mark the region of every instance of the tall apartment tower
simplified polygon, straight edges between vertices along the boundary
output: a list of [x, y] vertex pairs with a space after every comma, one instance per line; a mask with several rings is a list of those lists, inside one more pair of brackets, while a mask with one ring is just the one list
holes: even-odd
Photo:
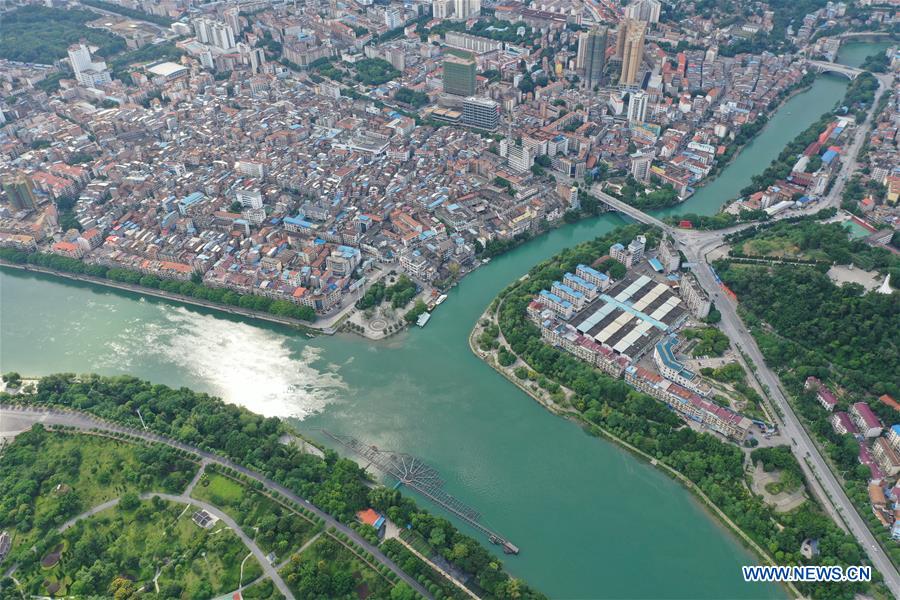
[[627, 118], [629, 123], [645, 122], [646, 116], [648, 101], [648, 94], [642, 91], [631, 93], [630, 95], [627, 113]]
[[624, 14], [628, 18], [643, 21], [649, 23], [658, 23], [661, 10], [661, 2], [658, 0], [638, 0], [625, 8]]
[[621, 22], [617, 37], [616, 56], [622, 60], [622, 68], [619, 82], [621, 85], [632, 86], [636, 84], [642, 61], [646, 29], [646, 22], [629, 19], [625, 19]]
[[578, 56], [582, 57], [584, 72], [583, 84], [585, 88], [591, 89], [595, 86], [600, 85], [606, 62], [607, 34], [606, 28], [595, 27], [590, 31], [581, 37], [579, 43]]
[[35, 197], [31, 180], [25, 175], [21, 174], [5, 178], [2, 180], [2, 187], [6, 194], [10, 204], [17, 210], [32, 210], [35, 205]]
[[481, 0], [455, 0], [454, 5], [454, 18], [463, 20], [479, 16], [481, 13]]
[[443, 67], [443, 87], [445, 93], [467, 97], [475, 96], [476, 67], [476, 61], [471, 58], [462, 58], [454, 55], [450, 55], [444, 58]]
[[225, 22], [231, 29], [235, 35], [239, 35], [242, 29], [240, 19], [240, 11], [239, 7], [231, 7], [224, 11], [223, 15]]
[[432, 11], [434, 19], [447, 19], [453, 14], [454, 6], [454, 2], [451, 0], [432, 0]]
[[75, 74], [76, 80], [83, 85], [89, 87], [94, 87], [98, 85], [103, 85], [111, 82], [111, 78], [105, 62], [101, 61], [97, 62], [93, 62], [90, 50], [86, 44], [81, 43], [71, 45], [68, 49], [68, 58]]
[[229, 50], [235, 47], [235, 33], [231, 26], [225, 23], [219, 22], [205, 17], [201, 17], [193, 21], [197, 39], [202, 43], [208, 44], [222, 50]]
[[581, 71], [584, 69], [585, 57], [588, 45], [587, 38], [590, 32], [578, 32], [577, 35], [578, 43], [576, 57], [576, 62], [575, 64], [576, 70]]

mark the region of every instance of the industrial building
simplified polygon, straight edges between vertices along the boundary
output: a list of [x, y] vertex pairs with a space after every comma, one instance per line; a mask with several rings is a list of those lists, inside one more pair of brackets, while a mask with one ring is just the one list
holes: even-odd
[[599, 343], [609, 346], [617, 354], [635, 360], [646, 352], [663, 334], [671, 332], [683, 322], [687, 315], [681, 299], [672, 292], [671, 288], [644, 275], [636, 276], [630, 274], [606, 293], [601, 294], [570, 321], [576, 330]]

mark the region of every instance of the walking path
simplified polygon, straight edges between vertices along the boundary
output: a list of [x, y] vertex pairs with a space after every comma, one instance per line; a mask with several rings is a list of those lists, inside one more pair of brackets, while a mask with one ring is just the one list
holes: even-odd
[[262, 484], [270, 494], [274, 492], [310, 511], [324, 521], [326, 530], [331, 527], [347, 536], [355, 544], [374, 557], [375, 561], [388, 567], [403, 581], [424, 597], [429, 599], [433, 596], [415, 579], [401, 569], [378, 548], [370, 543], [355, 531], [286, 487], [263, 475], [221, 456], [152, 432], [129, 427], [106, 421], [92, 415], [70, 409], [0, 404], [0, 422], [4, 422], [8, 418], [22, 422], [41, 423], [48, 425], [61, 425], [88, 432], [93, 429], [106, 434], [111, 433], [127, 434], [149, 442], [159, 443], [194, 454], [207, 464], [215, 464], [235, 471]]
[[[280, 576], [275, 568], [270, 564], [265, 555], [255, 542], [247, 536], [232, 518], [216, 507], [206, 502], [198, 500], [189, 496], [188, 492], [178, 495], [151, 492], [139, 495], [142, 500], [148, 500], [156, 496], [164, 500], [190, 506], [198, 506], [222, 521], [240, 538], [260, 564], [265, 575], [271, 579], [279, 590], [286, 598], [293, 599], [293, 595]], [[115, 498], [93, 507], [69, 520], [59, 527], [58, 531], [62, 533], [79, 521], [90, 517], [118, 505], [120, 498]], [[192, 488], [198, 476], [189, 488]], [[198, 469], [198, 474], [204, 469]]]
[[319, 539], [324, 532], [320, 531], [314, 536], [302, 545], [297, 551], [293, 553], [287, 558], [279, 564], [275, 567], [280, 570], [290, 562], [293, 557], [301, 554], [316, 541]]
[[58, 533], [63, 533], [79, 521], [90, 517], [115, 506], [119, 503], [119, 498], [115, 498], [95, 506], [63, 523], [58, 529]]
[[203, 475], [205, 470], [205, 468], [209, 461], [203, 458], [195, 475], [183, 493], [183, 495], [187, 496], [191, 496], [192, 492]]
[[474, 600], [480, 600], [480, 598], [469, 589], [450, 574], [418, 551], [411, 545], [398, 536], [395, 539], [413, 554], [428, 565], [434, 570], [447, 579], [453, 584], [467, 595]]
[[161, 493], [148, 493], [140, 495], [142, 499], [149, 499], [156, 495], [164, 500], [198, 506], [222, 521], [237, 535], [253, 554], [262, 568], [264, 573], [270, 578], [281, 593], [290, 600], [294, 600], [294, 596], [275, 568], [267, 559], [265, 554], [259, 547], [240, 527], [232, 518], [215, 506], [204, 501], [198, 500], [184, 494], [176, 495]]

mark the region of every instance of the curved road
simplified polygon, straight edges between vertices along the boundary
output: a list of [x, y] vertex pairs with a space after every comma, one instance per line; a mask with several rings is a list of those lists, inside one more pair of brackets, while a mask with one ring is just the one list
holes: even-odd
[[[103, 431], [128, 434], [152, 442], [161, 443], [196, 455], [208, 463], [215, 464], [238, 472], [261, 483], [269, 492], [276, 492], [312, 512], [325, 521], [325, 528], [333, 527], [350, 538], [356, 544], [375, 557], [376, 561], [390, 568], [397, 576], [425, 598], [432, 599], [432, 595], [417, 581], [402, 570], [377, 547], [368, 542], [352, 529], [284, 486], [256, 472], [220, 456], [149, 431], [136, 429], [102, 420], [86, 413], [58, 408], [28, 407], [0, 404], [0, 420], [6, 430], [8, 422], [18, 424], [21, 431], [36, 423], [71, 427], [83, 430], [97, 429]], [[262, 565], [269, 564], [264, 559]], [[16, 427], [7, 427], [12, 431]], [[192, 503], [200, 503], [191, 499]]]
[[738, 316], [736, 302], [726, 294], [722, 293], [713, 276], [702, 250], [685, 248], [685, 254], [699, 265], [694, 271], [701, 285], [712, 298], [716, 296], [716, 306], [722, 316], [720, 327], [738, 348], [745, 352], [756, 367], [757, 374], [763, 384], [768, 387], [769, 395], [781, 412], [782, 431], [791, 442], [791, 448], [811, 484], [823, 490], [826, 497], [820, 498], [824, 507], [840, 526], [842, 520], [863, 547], [873, 564], [882, 574], [886, 584], [894, 596], [900, 599], [900, 575], [867, 526], [799, 420], [788, 402], [777, 377], [767, 364], [755, 341]]
[[[872, 563], [883, 575], [885, 583], [895, 597], [900, 599], [900, 575], [852, 503], [790, 405], [776, 375], [768, 366], [754, 339], [745, 327], [737, 313], [737, 302], [721, 291], [707, 260], [708, 252], [723, 244], [725, 235], [756, 224], [751, 222], [720, 230], [687, 230], [674, 228], [656, 218], [605, 193], [597, 184], [590, 191], [611, 207], [638, 221], [659, 227], [676, 241], [688, 260], [696, 265], [692, 270], [700, 283], [722, 315], [720, 327], [735, 346], [747, 354], [755, 366], [757, 375], [780, 411], [781, 429], [791, 441], [791, 449], [824, 508], [840, 527], [846, 527], [862, 546]], [[878, 88], [865, 122], [858, 126], [830, 193], [813, 207], [802, 213], [839, 205], [842, 190], [850, 176], [858, 167], [856, 157], [874, 120], [873, 114], [883, 93], [891, 87], [892, 75], [880, 75]]]
[[[150, 492], [141, 494], [140, 499], [148, 500], [155, 496], [167, 501], [183, 504], [198, 506], [222, 521], [237, 535], [258, 561], [265, 575], [271, 579], [278, 589], [286, 598], [293, 600], [294, 596], [277, 571], [268, 561], [265, 554], [251, 538], [247, 536], [234, 520], [218, 508], [206, 502], [190, 497], [187, 492], [183, 494], [177, 495]], [[119, 497], [95, 506], [65, 522], [57, 529], [61, 533], [68, 529], [79, 521], [90, 517], [118, 505]]]
[[266, 559], [266, 555], [258, 546], [240, 527], [232, 518], [216, 507], [206, 502], [198, 500], [184, 494], [176, 495], [161, 493], [147, 493], [141, 495], [141, 499], [149, 499], [155, 496], [167, 501], [198, 506], [224, 522], [243, 542], [256, 558], [266, 576], [270, 578], [281, 593], [290, 600], [294, 600], [294, 596], [273, 565]]

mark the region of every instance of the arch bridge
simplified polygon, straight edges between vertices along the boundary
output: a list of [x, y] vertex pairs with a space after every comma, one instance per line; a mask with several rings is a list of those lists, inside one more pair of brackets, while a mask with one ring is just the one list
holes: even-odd
[[825, 61], [813, 60], [808, 60], [807, 64], [819, 73], [832, 73], [844, 76], [851, 80], [855, 80], [859, 75], [867, 71], [838, 63]]

